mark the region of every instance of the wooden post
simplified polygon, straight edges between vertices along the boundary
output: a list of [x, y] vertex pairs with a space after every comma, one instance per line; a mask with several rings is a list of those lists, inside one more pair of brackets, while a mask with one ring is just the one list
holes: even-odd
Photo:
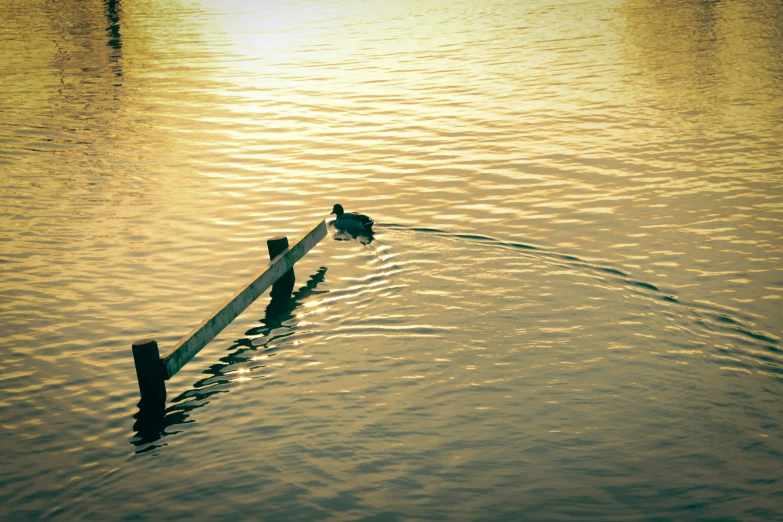
[[164, 368], [160, 359], [158, 346], [156, 340], [145, 339], [133, 343], [132, 348], [142, 402], [154, 402], [165, 401], [166, 395]]
[[[281, 276], [272, 286], [271, 297], [277, 297], [288, 296], [293, 289], [295, 282], [295, 275], [293, 267]], [[278, 256], [289, 248], [288, 238], [284, 236], [277, 236], [267, 240], [267, 244], [270, 260], [271, 262]]]

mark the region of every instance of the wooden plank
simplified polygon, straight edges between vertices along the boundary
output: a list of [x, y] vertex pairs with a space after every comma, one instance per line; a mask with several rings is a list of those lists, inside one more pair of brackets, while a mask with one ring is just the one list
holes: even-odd
[[295, 242], [293, 246], [285, 250], [269, 263], [266, 269], [254, 277], [242, 288], [235, 293], [204, 321], [183, 338], [173, 349], [161, 359], [166, 370], [166, 379], [171, 378], [191, 359], [254, 301], [282, 276], [315, 245], [326, 236], [327, 230], [325, 221], [321, 220], [312, 229]]

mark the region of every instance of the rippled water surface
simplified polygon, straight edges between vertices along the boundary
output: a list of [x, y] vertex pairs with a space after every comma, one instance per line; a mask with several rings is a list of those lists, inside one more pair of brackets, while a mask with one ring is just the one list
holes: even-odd
[[[2, 273], [0, 377], [0, 520], [783, 520], [783, 306], [783, 3], [776, 1], [617, 0], [264, 2], [204, 0], [0, 0], [0, 145]], [[330, 234], [296, 266], [297, 286], [289, 301], [261, 297], [168, 383], [169, 401], [162, 417], [140, 409], [130, 343], [155, 337], [164, 352], [266, 264], [266, 238], [299, 235], [339, 203], [375, 216], [377, 232], [369, 244]]]

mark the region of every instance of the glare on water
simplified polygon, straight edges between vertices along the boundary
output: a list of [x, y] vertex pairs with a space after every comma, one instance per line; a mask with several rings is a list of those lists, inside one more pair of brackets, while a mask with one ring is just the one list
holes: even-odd
[[[248, 520], [630, 520], [773, 520], [780, 517], [783, 263], [783, 5], [779, 2], [666, 0], [445, 2], [89, 0], [0, 1], [0, 155], [2, 242], [0, 389], [3, 520], [134, 520], [138, 518]], [[130, 344], [152, 336], [165, 352], [266, 264], [266, 238], [298, 235], [337, 204], [372, 215], [377, 224], [372, 242], [351, 240], [333, 231], [296, 265], [297, 285], [288, 301], [262, 296], [167, 384], [169, 400], [163, 415], [140, 410]]]

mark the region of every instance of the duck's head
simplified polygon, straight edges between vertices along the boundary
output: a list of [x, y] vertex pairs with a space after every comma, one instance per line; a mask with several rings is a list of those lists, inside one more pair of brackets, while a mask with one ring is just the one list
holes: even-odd
[[335, 204], [331, 213], [331, 214], [335, 214], [338, 217], [344, 213], [343, 207], [339, 204]]

